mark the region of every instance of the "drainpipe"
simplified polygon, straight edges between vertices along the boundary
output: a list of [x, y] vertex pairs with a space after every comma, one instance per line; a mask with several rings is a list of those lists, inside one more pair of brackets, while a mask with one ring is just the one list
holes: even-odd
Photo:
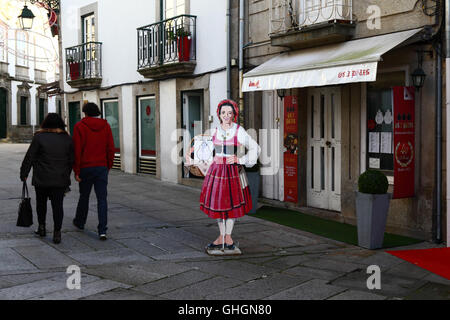
[[227, 0], [227, 62], [226, 66], [227, 72], [227, 98], [231, 100], [231, 0]]
[[441, 223], [442, 219], [442, 55], [441, 57], [442, 46], [440, 42], [437, 45], [436, 78], [436, 188], [436, 238], [435, 243], [442, 243], [442, 227]]
[[240, 0], [239, 9], [239, 106], [240, 112], [239, 112], [241, 120], [240, 120], [242, 127], [244, 124], [244, 95], [242, 89], [243, 82], [244, 60], [244, 54], [243, 50], [244, 42], [244, 0]]
[[[450, 0], [445, 0], [445, 32], [446, 64], [446, 111], [450, 110], [450, 20], [449, 22], [450, 14]], [[449, 154], [450, 148], [450, 112], [446, 112], [446, 148], [447, 152], [446, 161], [446, 170], [447, 178], [446, 205], [447, 209], [446, 213], [447, 221], [447, 247], [450, 247], [450, 158]]]

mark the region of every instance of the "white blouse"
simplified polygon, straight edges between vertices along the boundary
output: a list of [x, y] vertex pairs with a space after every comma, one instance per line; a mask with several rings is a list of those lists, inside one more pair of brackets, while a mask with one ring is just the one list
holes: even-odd
[[[257, 162], [259, 156], [261, 152], [261, 148], [257, 143], [246, 131], [242, 126], [240, 126], [237, 135], [237, 139], [239, 143], [247, 148], [248, 152], [243, 156], [238, 158], [238, 163], [247, 167], [253, 167]], [[212, 137], [217, 133], [216, 139], [219, 141], [231, 140], [234, 136], [238, 127], [236, 123], [233, 123], [230, 129], [224, 130], [220, 125], [211, 131], [211, 135]], [[223, 157], [233, 156], [221, 153], [216, 153], [216, 156]]]

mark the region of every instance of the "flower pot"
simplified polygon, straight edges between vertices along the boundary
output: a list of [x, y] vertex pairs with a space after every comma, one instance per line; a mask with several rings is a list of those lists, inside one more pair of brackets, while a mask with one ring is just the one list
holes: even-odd
[[382, 248], [384, 239], [385, 228], [386, 224], [390, 201], [393, 195], [388, 193], [384, 194], [369, 194], [356, 192], [356, 208], [357, 218], [358, 246], [369, 249], [377, 249]]
[[190, 54], [191, 42], [192, 40], [187, 36], [181, 36], [183, 37], [178, 37], [177, 40], [178, 52], [179, 62], [188, 61], [190, 60]]
[[252, 208], [249, 214], [253, 214], [256, 213], [257, 208], [258, 204], [259, 191], [260, 181], [260, 174], [257, 170], [256, 172], [246, 172], [247, 177], [251, 196], [252, 200]]
[[80, 63], [78, 62], [71, 62], [73, 63], [69, 63], [70, 73], [70, 79], [73, 80], [77, 80], [80, 76]]

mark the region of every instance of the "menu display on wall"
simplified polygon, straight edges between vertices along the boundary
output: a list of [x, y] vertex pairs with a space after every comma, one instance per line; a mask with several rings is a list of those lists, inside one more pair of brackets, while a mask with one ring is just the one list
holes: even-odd
[[286, 96], [284, 99], [284, 146], [286, 151], [284, 153], [284, 200], [288, 202], [298, 203], [298, 151], [299, 147], [298, 136], [298, 106], [297, 97], [293, 96]]

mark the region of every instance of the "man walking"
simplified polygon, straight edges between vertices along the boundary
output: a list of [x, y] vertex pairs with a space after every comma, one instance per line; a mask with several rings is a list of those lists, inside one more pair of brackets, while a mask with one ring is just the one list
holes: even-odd
[[93, 185], [97, 199], [98, 221], [99, 219], [98, 232], [100, 240], [106, 240], [107, 222], [107, 194], [108, 174], [113, 165], [114, 153], [114, 143], [111, 128], [107, 121], [100, 118], [101, 113], [98, 107], [95, 103], [88, 103], [84, 105], [82, 110], [86, 117], [75, 125], [73, 133], [73, 140], [75, 159], [73, 167], [75, 178], [79, 183], [80, 196], [75, 217], [73, 224], [78, 228], [83, 230], [86, 222], [89, 208], [89, 198]]

